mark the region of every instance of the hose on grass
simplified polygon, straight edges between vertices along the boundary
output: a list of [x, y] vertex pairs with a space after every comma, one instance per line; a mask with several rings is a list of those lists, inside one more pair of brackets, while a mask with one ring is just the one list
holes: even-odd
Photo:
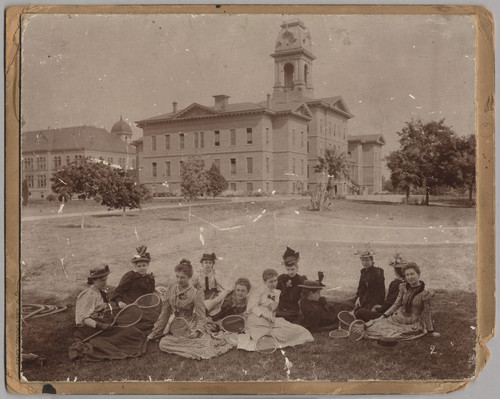
[[44, 317], [58, 313], [67, 310], [67, 306], [48, 305], [42, 304], [22, 304], [22, 319], [25, 320], [29, 318], [35, 318]]

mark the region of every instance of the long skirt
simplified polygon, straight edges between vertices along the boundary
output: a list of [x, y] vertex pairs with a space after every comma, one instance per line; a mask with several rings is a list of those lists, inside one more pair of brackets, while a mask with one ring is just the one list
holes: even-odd
[[403, 341], [404, 340], [412, 340], [423, 336], [427, 333], [423, 321], [419, 318], [414, 316], [410, 317], [402, 315], [400, 312], [396, 311], [395, 313], [387, 318], [382, 318], [376, 319], [369, 323], [366, 330], [365, 337], [373, 339], [386, 338], [390, 338]]
[[149, 308], [141, 308], [142, 316], [141, 320], [134, 326], [140, 330], [146, 332], [152, 329], [158, 318], [161, 311], [161, 302], [160, 305], [155, 307]]
[[141, 331], [134, 327], [119, 328], [115, 327], [104, 331], [95, 337], [86, 342], [81, 341], [100, 330], [85, 326], [83, 327], [76, 327], [74, 335], [75, 341], [71, 346], [69, 352], [69, 356], [72, 361], [81, 358], [87, 361], [96, 361], [122, 359], [130, 357], [138, 357], [144, 354], [147, 348], [147, 336]]
[[[280, 347], [284, 347], [300, 345], [305, 343], [314, 341], [314, 339], [310, 332], [305, 328], [297, 324], [293, 324], [282, 318], [276, 317], [273, 325], [271, 329], [271, 333], [276, 339]], [[246, 327], [246, 334], [240, 334], [238, 337], [238, 349], [241, 349], [249, 351], [255, 351], [255, 345], [258, 339], [264, 335], [268, 334], [270, 325], [269, 321], [262, 317], [259, 317], [252, 313], [248, 317]]]
[[200, 360], [203, 359], [209, 359], [223, 354], [232, 349], [235, 345], [234, 338], [232, 340], [230, 334], [220, 333], [213, 337], [210, 333], [204, 332], [200, 338], [193, 338], [177, 337], [170, 334], [166, 335], [160, 340], [159, 347], [162, 351], [188, 358]]

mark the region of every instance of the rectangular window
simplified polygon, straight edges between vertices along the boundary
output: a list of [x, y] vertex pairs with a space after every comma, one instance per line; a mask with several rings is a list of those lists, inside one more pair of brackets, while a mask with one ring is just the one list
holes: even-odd
[[270, 190], [270, 186], [269, 182], [266, 182], [266, 192], [269, 192]]
[[165, 162], [165, 175], [166, 177], [170, 177], [171, 175], [171, 163], [169, 162]]
[[253, 158], [249, 157], [247, 159], [247, 172], [248, 174], [252, 174], [253, 172]]
[[180, 161], [179, 164], [179, 174], [182, 174], [183, 167], [184, 163], [184, 161]]
[[247, 128], [247, 144], [252, 144], [253, 141], [252, 136], [252, 128]]
[[185, 134], [181, 133], [179, 135], [180, 141], [179, 143], [180, 149], [184, 149], [185, 147]]
[[198, 148], [199, 144], [199, 136], [198, 132], [194, 132], [194, 147], [197, 148]]
[[37, 156], [37, 169], [40, 170], [45, 170], [46, 168], [46, 159], [45, 157], [41, 157]]
[[296, 139], [295, 134], [295, 129], [292, 129], [292, 146], [295, 146]]
[[301, 159], [301, 173], [303, 176], [304, 172], [304, 159]]
[[231, 146], [235, 146], [236, 144], [236, 130], [234, 129], [230, 129], [230, 144]]
[[292, 160], [292, 173], [294, 174], [296, 173], [296, 169], [295, 164], [296, 164], [295, 160], [296, 161], [294, 157]]
[[29, 188], [32, 188], [34, 183], [34, 180], [32, 175], [30, 175], [26, 177], [27, 179], [27, 183]]
[[247, 185], [247, 192], [253, 192], [253, 184], [252, 182], [248, 182]]
[[309, 141], [307, 141], [307, 151], [309, 154]]
[[304, 132], [301, 132], [301, 146], [303, 149], [304, 145]]
[[200, 147], [203, 148], [204, 148], [204, 132], [200, 132]]
[[42, 188], [46, 187], [46, 176], [44, 175], [38, 175], [37, 178], [37, 186], [38, 188]]
[[231, 158], [230, 161], [230, 173], [232, 174], [236, 174], [236, 158]]
[[269, 157], [266, 157], [266, 173], [269, 173], [270, 168], [269, 167], [270, 164]]
[[55, 158], [54, 156], [54, 168], [57, 169], [60, 167], [61, 167], [61, 158], [60, 156], [56, 156]]
[[154, 162], [152, 164], [152, 177], [156, 177], [157, 175], [157, 164], [158, 163]]
[[267, 126], [266, 131], [266, 144], [269, 144], [269, 129]]
[[215, 147], [219, 147], [220, 145], [220, 131], [216, 130], [215, 132], [214, 130], [214, 143]]
[[230, 183], [230, 190], [232, 191], [236, 191], [236, 183]]
[[152, 151], [156, 151], [156, 136], [151, 136], [151, 147]]
[[170, 135], [165, 135], [165, 149], [169, 150], [170, 148]]
[[214, 159], [214, 163], [217, 169], [220, 171], [220, 159]]

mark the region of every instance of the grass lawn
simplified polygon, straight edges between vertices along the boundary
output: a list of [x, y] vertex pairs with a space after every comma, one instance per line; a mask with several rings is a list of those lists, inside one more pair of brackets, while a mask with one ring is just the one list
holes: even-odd
[[[308, 198], [295, 200], [247, 203], [211, 204], [192, 208], [190, 215], [187, 207], [172, 209], [148, 209], [126, 215], [99, 215], [86, 217], [86, 228], [80, 229], [80, 218], [56, 218], [22, 223], [22, 302], [68, 305], [68, 311], [43, 318], [29, 320], [22, 325], [23, 353], [33, 352], [48, 359], [45, 368], [25, 367], [22, 374], [30, 381], [69, 380], [87, 381], [134, 380], [211, 380], [215, 381], [286, 380], [285, 356], [293, 363], [290, 379], [318, 380], [413, 379], [468, 379], [475, 373], [475, 318], [476, 312], [474, 235], [475, 209], [471, 208], [362, 204], [346, 201], [335, 201], [333, 210], [320, 213], [306, 211]], [[397, 250], [422, 266], [422, 280], [437, 293], [433, 302], [435, 329], [443, 334], [440, 338], [426, 338], [399, 344], [391, 349], [375, 347], [368, 341], [331, 340], [326, 333], [316, 334], [313, 343], [268, 355], [233, 350], [218, 358], [199, 362], [159, 352], [157, 343], [150, 343], [147, 354], [140, 358], [98, 363], [69, 362], [67, 355], [74, 324], [74, 302], [77, 294], [86, 287], [86, 276], [90, 268], [108, 263], [112, 271], [108, 281], [113, 287], [130, 268], [130, 259], [139, 243], [147, 245], [153, 259], [150, 266], [158, 285], [166, 285], [174, 279], [173, 267], [185, 256], [196, 265], [203, 252], [215, 252], [219, 258], [216, 265], [218, 271], [231, 283], [240, 276], [247, 276], [253, 284], [260, 284], [260, 275], [265, 268], [273, 267], [282, 273], [281, 256], [287, 245], [301, 252], [300, 273], [315, 279], [318, 270], [325, 272], [326, 294], [334, 300], [353, 296], [359, 278], [360, 260], [351, 254], [369, 240], [376, 251], [375, 263], [386, 271], [386, 286], [392, 279], [392, 269], [387, 262]], [[400, 244], [397, 235], [413, 237], [425, 233], [430, 226], [441, 230], [425, 242]], [[356, 226], [367, 226], [367, 232], [354, 233]], [[339, 240], [332, 232], [338, 231]]]

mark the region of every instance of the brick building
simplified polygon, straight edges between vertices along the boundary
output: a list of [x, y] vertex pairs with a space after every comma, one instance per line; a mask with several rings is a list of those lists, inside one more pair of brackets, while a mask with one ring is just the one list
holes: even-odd
[[110, 133], [104, 129], [91, 126], [83, 126], [23, 132], [21, 145], [22, 157], [22, 176], [27, 182], [31, 199], [45, 199], [51, 192], [51, 179], [53, 172], [63, 166], [88, 157], [128, 169], [136, 169], [135, 147], [130, 144], [132, 133], [130, 126], [122, 118], [114, 124]]

